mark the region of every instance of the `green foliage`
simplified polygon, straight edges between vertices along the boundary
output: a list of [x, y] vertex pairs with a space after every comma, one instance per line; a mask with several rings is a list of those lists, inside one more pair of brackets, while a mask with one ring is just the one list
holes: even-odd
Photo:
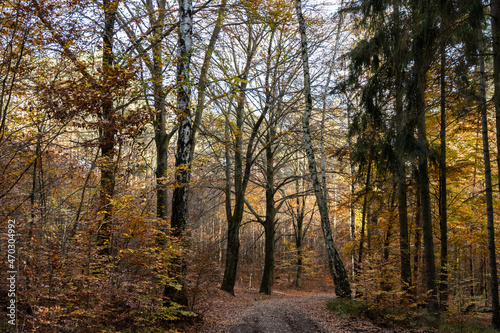
[[148, 311], [140, 312], [137, 317], [137, 322], [139, 326], [144, 327], [162, 327], [166, 324], [184, 317], [197, 317], [197, 314], [191, 311], [187, 311], [182, 308], [184, 307], [174, 302], [170, 302], [169, 306], [162, 305], [157, 309], [152, 311]]
[[358, 300], [354, 300], [346, 298], [337, 298], [328, 303], [328, 308], [331, 310], [336, 312], [344, 317], [358, 317], [364, 314], [369, 308], [367, 304]]
[[455, 333], [459, 332], [468, 333], [493, 333], [498, 332], [488, 324], [474, 323], [465, 323], [467, 322], [454, 323], [444, 322], [439, 325], [439, 332], [446, 333]]

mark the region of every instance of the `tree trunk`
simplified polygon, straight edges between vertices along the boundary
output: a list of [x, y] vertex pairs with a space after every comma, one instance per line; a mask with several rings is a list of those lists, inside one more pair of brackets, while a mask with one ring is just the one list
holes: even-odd
[[[271, 296], [273, 290], [275, 266], [275, 229], [274, 222], [272, 222], [272, 225], [266, 223], [265, 228], [265, 251], [264, 268], [263, 275], [259, 291], [260, 293], [264, 293]], [[268, 218], [274, 220], [274, 216], [270, 216], [269, 212], [266, 216], [266, 221]]]
[[[274, 181], [275, 173], [273, 144], [276, 135], [275, 130], [275, 120], [272, 112], [269, 118], [270, 124], [267, 137], [265, 150], [266, 156], [266, 217], [264, 222], [265, 236], [265, 253], [264, 270], [259, 292], [271, 295], [273, 290], [275, 266], [275, 219], [276, 211], [274, 195], [275, 195], [275, 190]], [[269, 92], [267, 95], [270, 96]]]
[[[304, 240], [306, 231], [304, 230], [305, 206], [305, 198], [297, 196], [296, 201], [296, 212], [294, 215], [296, 220], [296, 224], [294, 224], [294, 231], [297, 261], [297, 267], [295, 285], [297, 288], [301, 288], [303, 284], [303, 254]], [[300, 193], [299, 180], [298, 177], [295, 181], [295, 193]], [[303, 185], [303, 177], [302, 180]], [[302, 178], [302, 171], [301, 176]]]
[[[490, 4], [491, 12], [490, 16], [491, 18], [491, 25], [493, 41], [493, 68], [494, 96], [496, 126], [497, 157], [497, 167], [500, 174], [500, 0], [491, 0]], [[500, 327], [500, 315], [497, 321]], [[500, 194], [500, 186], [498, 189]]]
[[175, 179], [172, 204], [172, 210], [171, 225], [174, 235], [180, 235], [184, 229], [187, 221], [188, 188], [190, 177], [190, 170], [192, 138], [191, 134], [192, 124], [190, 106], [190, 93], [191, 89], [189, 79], [190, 56], [192, 47], [192, 0], [179, 0], [179, 53], [177, 69], [177, 118], [179, 125], [177, 141], [177, 146], [175, 166]]
[[448, 248], [447, 213], [447, 194], [446, 149], [446, 96], [445, 75], [446, 63], [445, 44], [443, 43], [441, 50], [441, 71], [440, 75], [441, 87], [441, 99], [440, 103], [441, 113], [440, 140], [441, 147], [440, 154], [440, 223], [441, 245], [440, 282], [439, 289], [440, 311], [447, 311], [448, 295]]
[[392, 235], [393, 222], [395, 218], [394, 215], [395, 207], [396, 193], [396, 184], [393, 184], [393, 189], [391, 193], [391, 197], [389, 205], [390, 219], [388, 224], [383, 246], [383, 255], [384, 261], [388, 262], [390, 257], [390, 242]]
[[415, 252], [413, 264], [413, 268], [414, 276], [413, 283], [415, 287], [415, 294], [417, 297], [419, 293], [420, 277], [420, 271], [421, 249], [421, 240], [422, 236], [421, 235], [422, 227], [421, 202], [420, 197], [417, 189], [416, 198], [416, 202], [415, 225], [415, 229], [414, 244]]
[[[356, 241], [356, 235], [355, 202], [356, 183], [355, 174], [355, 165], [353, 160], [350, 155], [349, 160], [350, 197], [349, 200], [349, 234], [351, 243], [353, 244], [352, 249], [350, 254], [351, 258], [352, 273], [352, 277], [355, 278], [357, 268], [355, 247], [354, 245]], [[347, 107], [347, 114], [348, 128], [351, 128], [351, 108], [350, 103]], [[353, 150], [352, 138], [349, 134], [348, 139], [348, 144], [349, 152]]]
[[422, 226], [424, 246], [424, 257], [426, 272], [426, 285], [429, 295], [428, 310], [433, 313], [438, 311], [437, 300], [436, 279], [435, 260], [433, 239], [432, 210], [429, 184], [430, 184], [428, 169], [428, 156], [429, 152], [428, 143], [426, 135], [425, 98], [425, 73], [419, 72], [416, 90], [417, 106], [417, 120], [418, 140], [420, 144], [420, 148], [418, 164], [419, 185], [422, 209]]
[[309, 127], [309, 122], [313, 107], [313, 103], [311, 93], [309, 67], [309, 60], [307, 46], [306, 24], [302, 12], [302, 7], [301, 0], [296, 0], [295, 3], [300, 33], [304, 80], [304, 87], [305, 109], [303, 120], [303, 133], [310, 174], [321, 217], [321, 224], [325, 242], [327, 248], [329, 269], [332, 276], [337, 297], [351, 297], [351, 292], [350, 285], [345, 268], [335, 247], [331, 233], [327, 202], [324, 196], [324, 192], [319, 181]]
[[362, 219], [362, 223], [360, 235], [360, 241], [358, 257], [357, 265], [355, 266], [357, 270], [356, 276], [359, 276], [359, 271], [361, 267], [363, 256], [364, 245], [365, 237], [365, 231], [366, 227], [368, 199], [367, 197], [371, 187], [370, 183], [371, 179], [370, 180], [371, 174], [371, 165], [372, 163], [370, 159], [369, 163], [366, 177], [365, 192], [363, 200]]
[[153, 37], [152, 44], [152, 60], [151, 69], [154, 105], [156, 116], [154, 123], [156, 152], [157, 153], [156, 164], [156, 180], [157, 186], [156, 190], [157, 198], [157, 206], [156, 213], [159, 218], [166, 219], [166, 212], [168, 203], [167, 188], [165, 179], [168, 166], [168, 148], [169, 138], [166, 131], [166, 116], [165, 93], [163, 85], [163, 68], [162, 45], [162, 32], [164, 24], [165, 14], [165, 0], [159, 2], [158, 15], [155, 17], [152, 1], [147, 1], [150, 23]]
[[405, 115], [403, 107], [403, 96], [402, 92], [403, 78], [400, 27], [400, 0], [393, 0], [393, 14], [395, 25], [394, 31], [395, 39], [394, 63], [395, 73], [395, 105], [397, 133], [397, 147], [396, 152], [398, 157], [396, 175], [397, 179], [398, 207], [398, 211], [400, 235], [399, 241], [400, 245], [401, 269], [400, 273], [402, 285], [402, 289], [406, 291], [411, 287], [411, 258], [409, 240], [407, 204], [406, 167], [406, 161], [404, 148], [407, 132], [407, 127], [405, 121]]
[[480, 42], [481, 44], [479, 49], [480, 55], [480, 92], [481, 102], [480, 106], [481, 116], [484, 161], [485, 175], [485, 188], [487, 212], [488, 247], [489, 259], [492, 306], [493, 311], [492, 322], [495, 329], [500, 329], [500, 314], [497, 265], [496, 261], [495, 236], [492, 181], [489, 148], [488, 125], [486, 99], [486, 93], [485, 72], [484, 59], [482, 41], [482, 31], [480, 34]]
[[[178, 123], [177, 150], [176, 152], [174, 189], [172, 197], [172, 212], [170, 224], [172, 235], [180, 238], [186, 226], [187, 220], [188, 189], [190, 177], [191, 149], [192, 141], [191, 132], [192, 124], [190, 106], [190, 95], [191, 89], [189, 81], [189, 76], [190, 58], [192, 46], [192, 0], [179, 0], [179, 31], [178, 42], [179, 52], [178, 56], [176, 84], [177, 84], [177, 101], [176, 116]], [[181, 286], [181, 290], [165, 285], [164, 294], [166, 301], [170, 301], [170, 306], [177, 304], [184, 306], [188, 306], [188, 301], [184, 286], [186, 263], [183, 257], [178, 257], [174, 259], [172, 272], [170, 272]]]
[[234, 288], [236, 281], [237, 270], [239, 259], [239, 246], [240, 248], [239, 234], [240, 222], [235, 220], [235, 218], [231, 218], [231, 220], [228, 220], [228, 228], [227, 245], [225, 265], [224, 275], [222, 284], [221, 289], [233, 295], [234, 295]]
[[[225, 269], [221, 289], [234, 295], [234, 288], [236, 280], [237, 269], [239, 257], [239, 231], [243, 216], [245, 200], [245, 194], [248, 183], [250, 179], [251, 170], [254, 160], [254, 143], [256, 139], [259, 128], [267, 114], [268, 108], [263, 111], [253, 126], [247, 146], [245, 155], [243, 155], [243, 139], [244, 111], [246, 99], [246, 90], [251, 63], [260, 42], [253, 37], [252, 22], [250, 22], [249, 40], [247, 48], [246, 63], [242, 73], [239, 77], [240, 81], [238, 100], [235, 111], [236, 117], [236, 134], [234, 149], [234, 210], [231, 206], [231, 178], [230, 169], [226, 165], [226, 214], [228, 222], [228, 237]], [[229, 161], [229, 151], [226, 149], [226, 161]], [[229, 113], [226, 120], [229, 121]], [[228, 126], [225, 131], [229, 131]]]
[[[112, 200], [115, 190], [115, 142], [116, 128], [114, 122], [114, 114], [113, 97], [109, 94], [103, 97], [102, 108], [102, 124], [99, 128], [100, 135], [101, 163], [100, 167], [101, 171], [100, 211], [103, 212], [103, 219], [98, 231], [98, 244], [101, 254], [111, 254], [111, 235], [112, 211], [113, 209]], [[118, 2], [111, 0], [103, 0], [104, 20], [103, 41], [102, 69], [107, 81], [111, 82], [113, 77], [114, 55], [113, 51], [114, 29]]]
[[296, 288], [302, 288], [303, 282], [303, 228], [304, 214], [302, 209], [302, 213], [297, 215], [297, 228], [295, 238], [296, 243], [297, 259], [297, 268], [295, 284]]

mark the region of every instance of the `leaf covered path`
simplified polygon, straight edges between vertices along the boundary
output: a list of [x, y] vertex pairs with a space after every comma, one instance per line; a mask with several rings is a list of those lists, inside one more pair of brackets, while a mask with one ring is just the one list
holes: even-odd
[[288, 299], [266, 300], [259, 301], [244, 312], [237, 321], [238, 323], [233, 325], [229, 330], [230, 333], [262, 333], [266, 332], [285, 333], [304, 333], [327, 332], [319, 323], [307, 317], [304, 312], [303, 306], [307, 306], [308, 303], [322, 301], [326, 302], [331, 297], [327, 296], [315, 296], [311, 297], [305, 297]]
[[333, 297], [331, 292], [309, 292], [294, 289], [274, 292], [272, 296], [263, 296], [255, 290], [236, 289], [234, 297], [217, 289], [208, 291], [205, 299], [199, 303], [198, 311], [202, 313], [201, 320], [187, 329], [187, 333], [287, 333], [338, 332], [347, 333], [358, 332], [362, 333], [389, 332], [435, 332], [434, 330], [418, 329], [409, 331], [379, 326], [368, 320], [361, 318], [344, 318], [335, 314], [327, 309], [327, 302]]

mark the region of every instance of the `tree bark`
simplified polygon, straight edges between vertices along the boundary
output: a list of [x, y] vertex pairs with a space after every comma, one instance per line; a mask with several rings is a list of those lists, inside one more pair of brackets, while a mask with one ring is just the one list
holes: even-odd
[[299, 211], [300, 207], [297, 207], [298, 212], [297, 217], [297, 228], [295, 238], [296, 247], [297, 255], [297, 268], [295, 284], [296, 288], [301, 288], [303, 284], [303, 245], [303, 239], [304, 241], [303, 232], [304, 210]]
[[497, 265], [496, 258], [495, 235], [494, 219], [492, 182], [490, 156], [489, 148], [488, 127], [486, 96], [485, 70], [483, 50], [482, 39], [482, 32], [480, 32], [480, 42], [481, 44], [479, 48], [480, 56], [480, 94], [481, 102], [480, 106], [482, 131], [483, 149], [485, 176], [485, 189], [487, 212], [488, 249], [489, 257], [490, 279], [491, 293], [493, 314], [492, 319], [492, 323], [495, 329], [500, 329], [500, 314]]
[[413, 271], [414, 273], [413, 284], [415, 287], [415, 295], [418, 296], [419, 292], [419, 285], [421, 285], [420, 280], [421, 276], [420, 275], [421, 248], [422, 236], [421, 234], [422, 230], [422, 217], [421, 200], [417, 189], [416, 197], [416, 201], [415, 224], [415, 229], [414, 244], [415, 254], [413, 260]]
[[265, 150], [266, 156], [266, 217], [264, 222], [265, 236], [265, 255], [263, 275], [259, 292], [271, 295], [273, 290], [275, 266], [275, 221], [276, 209], [274, 196], [275, 194], [274, 177], [275, 179], [273, 141], [275, 140], [275, 122], [271, 113], [270, 120], [270, 124], [267, 137]]
[[[111, 235], [112, 211], [113, 209], [112, 200], [115, 190], [115, 161], [116, 128], [114, 122], [114, 115], [113, 98], [109, 92], [103, 99], [101, 116], [102, 124], [99, 128], [100, 137], [101, 159], [100, 167], [101, 171], [100, 211], [103, 212], [103, 218], [99, 228], [97, 236], [101, 254], [111, 254]], [[114, 69], [114, 55], [113, 50], [116, 15], [118, 1], [108, 0], [103, 1], [104, 18], [103, 41], [102, 69], [107, 82], [111, 85]]]
[[416, 64], [417, 80], [414, 93], [416, 100], [415, 110], [417, 119], [418, 140], [420, 147], [418, 163], [418, 176], [422, 210], [422, 226], [424, 246], [424, 257], [426, 272], [426, 285], [429, 296], [428, 307], [429, 311], [434, 313], [438, 311], [437, 300], [436, 279], [435, 260], [433, 238], [432, 212], [429, 182], [428, 161], [429, 149], [426, 134], [425, 89], [425, 76], [426, 71], [422, 68], [422, 64]]
[[177, 117], [179, 129], [178, 128], [177, 146], [175, 166], [175, 178], [172, 205], [171, 227], [174, 235], [180, 235], [184, 229], [187, 221], [188, 188], [190, 177], [190, 164], [192, 157], [191, 153], [192, 139], [191, 133], [192, 127], [192, 123], [190, 105], [190, 97], [191, 89], [189, 81], [189, 74], [190, 60], [192, 45], [192, 0], [179, 0], [179, 53], [177, 69]]
[[301, 41], [301, 52], [303, 65], [305, 109], [303, 119], [303, 132], [306, 154], [308, 159], [310, 175], [312, 180], [313, 187], [320, 213], [321, 219], [321, 224], [325, 242], [327, 248], [329, 269], [334, 282], [335, 290], [337, 297], [351, 297], [351, 291], [347, 273], [333, 242], [330, 225], [327, 202], [319, 180], [316, 165], [309, 127], [309, 123], [313, 107], [313, 103], [311, 93], [309, 67], [309, 60], [307, 46], [306, 24], [302, 12], [302, 7], [301, 0], [296, 0], [295, 3]]
[[362, 219], [362, 224], [360, 234], [360, 243], [359, 247], [358, 258], [356, 268], [356, 276], [359, 276], [361, 266], [363, 257], [365, 237], [366, 222], [367, 218], [368, 204], [368, 194], [370, 190], [371, 184], [370, 185], [371, 177], [371, 171], [372, 161], [370, 160], [368, 165], [367, 176], [366, 174], [365, 192], [363, 200]]
[[152, 44], [152, 57], [151, 70], [153, 91], [154, 107], [156, 114], [154, 123], [156, 152], [156, 180], [157, 186], [156, 190], [157, 200], [157, 206], [156, 213], [159, 218], [166, 219], [166, 212], [168, 203], [167, 188], [165, 179], [168, 166], [168, 145], [170, 137], [166, 133], [166, 110], [165, 99], [166, 95], [164, 90], [163, 81], [162, 32], [164, 26], [165, 12], [165, 0], [158, 1], [158, 14], [155, 16], [152, 0], [147, 0], [146, 4], [148, 8], [149, 18], [152, 29], [151, 33], [153, 37]]
[[398, 157], [396, 175], [397, 179], [398, 207], [398, 212], [400, 235], [399, 241], [400, 245], [401, 269], [400, 273], [402, 286], [403, 290], [409, 290], [412, 284], [411, 277], [411, 264], [409, 240], [407, 204], [406, 167], [405, 168], [406, 161], [404, 148], [407, 133], [405, 119], [405, 113], [403, 107], [403, 98], [402, 89], [403, 83], [402, 56], [402, 51], [400, 25], [400, 0], [393, 0], [394, 34], [395, 45], [394, 56], [395, 80], [395, 105], [397, 136], [397, 145], [396, 152]]
[[[491, 0], [490, 5], [491, 11], [490, 15], [491, 19], [491, 25], [493, 41], [493, 71], [494, 93], [495, 116], [496, 122], [496, 131], [497, 153], [497, 167], [500, 174], [500, 0]], [[500, 315], [497, 321], [500, 326]], [[500, 194], [500, 187], [497, 188]]]
[[446, 149], [446, 84], [445, 80], [446, 70], [446, 61], [445, 44], [443, 43], [441, 50], [441, 71], [440, 75], [441, 87], [441, 95], [440, 108], [441, 113], [440, 136], [440, 142], [441, 146], [440, 153], [440, 221], [441, 247], [440, 257], [441, 261], [440, 266], [440, 280], [439, 289], [440, 311], [447, 311], [448, 295], [448, 241], [447, 218], [447, 182]]

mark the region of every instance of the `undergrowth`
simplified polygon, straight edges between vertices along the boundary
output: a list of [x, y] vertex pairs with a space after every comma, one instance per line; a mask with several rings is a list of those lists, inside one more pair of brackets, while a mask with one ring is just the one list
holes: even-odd
[[328, 303], [328, 309], [345, 318], [364, 318], [371, 321], [380, 326], [385, 327], [399, 327], [412, 329], [426, 327], [433, 328], [440, 332], [449, 333], [491, 333], [498, 332], [491, 327], [488, 316], [480, 315], [458, 313], [447, 313], [440, 316], [428, 313], [426, 309], [415, 306], [384, 306], [383, 304], [354, 299], [336, 298]]

